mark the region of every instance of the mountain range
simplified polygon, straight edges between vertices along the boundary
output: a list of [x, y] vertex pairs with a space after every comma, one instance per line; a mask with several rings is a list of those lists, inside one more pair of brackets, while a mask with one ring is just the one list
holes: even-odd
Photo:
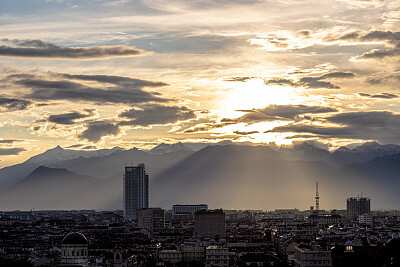
[[94, 151], [73, 151], [59, 147], [51, 149], [20, 164], [0, 169], [0, 210], [61, 209], [122, 209], [122, 177], [125, 165], [136, 165], [140, 162], [146, 163], [146, 169], [150, 176], [150, 205], [170, 208], [172, 204], [206, 203], [211, 207], [218, 207], [239, 209], [252, 208], [256, 209], [297, 208], [304, 209], [313, 204], [315, 192], [315, 181], [320, 182], [321, 208], [344, 208], [346, 198], [362, 193], [371, 197], [372, 207], [383, 208], [399, 208], [400, 198], [397, 193], [400, 188], [400, 145], [381, 145], [375, 142], [369, 142], [351, 149], [342, 147], [332, 152], [306, 143], [275, 149], [265, 146], [211, 145], [195, 151], [180, 143], [171, 145], [164, 144], [147, 151], [134, 149], [125, 150], [118, 148]]

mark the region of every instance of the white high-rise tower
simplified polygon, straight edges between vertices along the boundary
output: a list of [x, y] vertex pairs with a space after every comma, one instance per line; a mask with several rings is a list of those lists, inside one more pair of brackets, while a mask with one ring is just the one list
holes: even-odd
[[137, 220], [137, 209], [148, 208], [149, 204], [149, 190], [148, 186], [149, 182], [149, 177], [145, 170], [145, 165], [142, 163], [137, 166], [126, 166], [125, 171], [123, 184], [124, 186], [123, 190], [124, 194], [123, 201], [123, 212], [125, 220]]

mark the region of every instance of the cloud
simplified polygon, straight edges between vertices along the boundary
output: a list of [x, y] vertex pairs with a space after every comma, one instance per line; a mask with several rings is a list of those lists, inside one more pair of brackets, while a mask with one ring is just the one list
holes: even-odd
[[105, 136], [115, 136], [119, 134], [120, 130], [118, 126], [112, 123], [105, 121], [94, 121], [96, 122], [91, 122], [87, 124], [86, 125], [86, 130], [82, 132], [82, 133], [78, 135], [78, 138], [83, 139], [85, 139], [91, 142], [97, 143], [98, 142]]
[[243, 76], [245, 77], [229, 77], [224, 79], [224, 81], [233, 82], [245, 82], [252, 79], [257, 78], [255, 77], [249, 77]]
[[18, 111], [28, 109], [32, 104], [32, 102], [31, 101], [13, 98], [8, 97], [3, 95], [2, 97], [0, 94], [0, 112], [14, 111]]
[[400, 49], [396, 48], [397, 49], [385, 49], [387, 50], [374, 49], [361, 55], [357, 56], [352, 59], [356, 60], [360, 60], [377, 59], [381, 59], [386, 57], [390, 57], [399, 56], [400, 54]]
[[328, 89], [339, 89], [340, 87], [328, 81], [323, 81], [326, 79], [331, 79], [333, 78], [338, 79], [347, 78], [351, 78], [355, 76], [355, 74], [351, 72], [332, 72], [320, 76], [314, 77], [302, 77], [299, 81], [295, 81], [291, 79], [285, 78], [274, 77], [274, 78], [265, 79], [264, 83], [267, 85], [275, 85], [295, 87], [304, 87], [308, 89], [317, 89], [321, 88]]
[[18, 155], [22, 152], [27, 150], [23, 148], [22, 148], [0, 148], [0, 155]]
[[[400, 130], [400, 115], [387, 111], [360, 111], [358, 112], [349, 112], [336, 114], [325, 118], [325, 123], [331, 123], [328, 125], [318, 125], [298, 123], [297, 124], [293, 123], [283, 126], [276, 127], [266, 132], [291, 132], [305, 134], [307, 133], [319, 136], [319, 138], [340, 138], [353, 139], [376, 140], [385, 143], [400, 143], [400, 137], [398, 133]], [[331, 124], [333, 123], [337, 125], [337, 126]]]
[[326, 118], [327, 121], [339, 124], [350, 126], [357, 126], [365, 128], [377, 127], [400, 126], [400, 115], [398, 115], [388, 111], [372, 111], [368, 112], [362, 111], [364, 112], [356, 112], [342, 113], [331, 116]]
[[74, 144], [76, 145], [71, 145], [66, 148], [79, 148], [85, 145], [83, 144]]
[[248, 113], [236, 119], [224, 119], [220, 122], [234, 122], [255, 123], [264, 121], [287, 120], [294, 120], [301, 115], [308, 114], [315, 114], [326, 113], [337, 112], [337, 109], [329, 107], [314, 106], [298, 105], [271, 105], [261, 109], [241, 110]]
[[2, 139], [4, 140], [0, 140], [0, 144], [12, 144], [17, 142], [21, 142], [23, 140], [9, 139]]
[[400, 32], [384, 31], [376, 31], [364, 32], [357, 31], [351, 32], [341, 35], [337, 36], [332, 36], [328, 35], [324, 40], [328, 42], [342, 41], [351, 42], [382, 42], [385, 46], [390, 47], [383, 49], [373, 49], [360, 55], [353, 57], [352, 60], [361, 60], [378, 59], [382, 59], [386, 57], [396, 57], [400, 55]]
[[400, 96], [395, 94], [387, 93], [381, 93], [370, 95], [372, 94], [364, 93], [359, 93], [357, 94], [363, 97], [373, 98], [388, 99], [392, 99], [399, 98]]
[[36, 58], [51, 58], [78, 59], [95, 59], [115, 57], [119, 57], [134, 56], [146, 54], [143, 50], [120, 45], [116, 46], [102, 46], [80, 47], [63, 47], [40, 40], [36, 40], [1, 39], [0, 42], [10, 43], [14, 46], [6, 45], [0, 45], [0, 56], [23, 57], [27, 58], [31, 57]]
[[178, 122], [196, 118], [194, 111], [184, 106], [173, 106], [153, 105], [149, 105], [141, 109], [131, 109], [123, 112], [118, 116], [121, 118], [128, 119], [130, 120], [120, 122], [119, 125], [147, 126], [152, 125], [160, 125], [174, 123]]
[[52, 123], [68, 125], [75, 124], [77, 120], [91, 117], [96, 114], [95, 113], [93, 109], [86, 109], [81, 112], [79, 111], [75, 111], [67, 113], [59, 114], [55, 114], [48, 116], [47, 121]]
[[239, 131], [234, 131], [233, 133], [237, 134], [238, 135], [249, 135], [259, 133], [259, 131], [251, 131], [247, 132]]
[[301, 84], [290, 79], [274, 77], [274, 78], [267, 79], [263, 82], [267, 85], [277, 85], [284, 86], [297, 87], [301, 86]]
[[[9, 75], [4, 81], [9, 84], [22, 86], [32, 91], [25, 95], [25, 98], [45, 101], [52, 100], [63, 100], [89, 102], [100, 104], [122, 103], [125, 104], [135, 104], [151, 102], [167, 102], [171, 100], [163, 98], [156, 92], [147, 92], [142, 89], [148, 87], [154, 88], [169, 85], [162, 82], [157, 82], [118, 76], [96, 75], [82, 75], [54, 74], [50, 76], [33, 76], [30, 74]], [[93, 81], [100, 83], [94, 86]], [[84, 83], [84, 81], [90, 81], [90, 84]]]
[[288, 125], [276, 127], [271, 130], [265, 132], [265, 133], [276, 132], [285, 132], [306, 133], [310, 133], [316, 135], [324, 136], [327, 138], [340, 137], [344, 137], [350, 134], [350, 130], [346, 127], [339, 127], [325, 126], [306, 124], [290, 124]]

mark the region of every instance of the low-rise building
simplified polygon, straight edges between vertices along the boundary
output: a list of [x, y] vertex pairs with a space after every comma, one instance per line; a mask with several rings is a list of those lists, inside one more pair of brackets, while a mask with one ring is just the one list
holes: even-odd
[[308, 244], [300, 243], [295, 249], [295, 258], [294, 262], [296, 267], [328, 267], [332, 266], [332, 262], [331, 253], [329, 250], [323, 249], [319, 246], [315, 244]]
[[158, 258], [163, 261], [173, 263], [177, 263], [182, 261], [182, 252], [177, 250], [161, 250], [159, 253]]
[[205, 267], [212, 267], [216, 266], [227, 267], [229, 266], [229, 252], [228, 248], [224, 248], [216, 246], [207, 246], [205, 252]]
[[181, 249], [183, 261], [187, 262], [196, 261], [200, 262], [204, 262], [205, 256], [205, 248], [203, 244], [195, 242], [197, 243], [185, 243], [181, 245]]

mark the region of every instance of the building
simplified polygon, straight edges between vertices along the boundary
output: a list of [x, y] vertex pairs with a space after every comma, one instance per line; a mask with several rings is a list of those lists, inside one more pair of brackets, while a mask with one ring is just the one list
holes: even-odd
[[216, 246], [207, 246], [205, 252], [205, 267], [215, 267], [213, 266], [228, 267], [229, 265], [229, 252], [228, 248], [224, 248]]
[[358, 216], [364, 214], [368, 214], [371, 212], [370, 205], [370, 199], [366, 197], [359, 197], [347, 198], [347, 217], [351, 219], [358, 218]]
[[330, 250], [323, 249], [319, 246], [315, 244], [308, 244], [300, 243], [295, 249], [295, 255], [294, 266], [297, 267], [328, 267], [332, 266], [332, 259]]
[[58, 266], [88, 266], [88, 242], [86, 238], [83, 234], [77, 232], [73, 232], [66, 235], [62, 241], [61, 246], [61, 264]]
[[195, 205], [173, 205], [172, 208], [172, 213], [173, 217], [177, 214], [185, 214], [189, 213], [193, 215], [196, 212], [203, 209], [208, 209], [208, 206], [205, 204], [199, 204]]
[[163, 261], [173, 263], [177, 263], [182, 261], [182, 254], [180, 251], [176, 250], [161, 250], [159, 253], [158, 258]]
[[225, 237], [226, 233], [225, 224], [225, 215], [222, 209], [215, 210], [201, 210], [197, 211], [194, 215], [194, 236], [213, 238], [221, 238]]
[[192, 242], [187, 242], [183, 244], [182, 244], [180, 249], [182, 253], [182, 255], [183, 261], [188, 262], [196, 261], [199, 262], [204, 262], [205, 256], [205, 248], [202, 243]]
[[371, 214], [361, 214], [363, 215], [359, 215], [359, 223], [362, 224], [372, 225], [373, 223], [373, 218]]
[[143, 209], [139, 209], [137, 213], [138, 213], [138, 227], [148, 229], [151, 234], [152, 234], [159, 231], [164, 228], [165, 228], [165, 213], [163, 209], [159, 208], [147, 208]]
[[142, 163], [137, 166], [126, 166], [125, 171], [123, 184], [124, 186], [123, 190], [124, 194], [123, 201], [123, 211], [124, 219], [129, 220], [137, 220], [137, 210], [139, 209], [148, 208], [149, 204], [149, 177], [145, 170], [145, 165]]
[[313, 214], [309, 216], [308, 215], [307, 220], [313, 223], [321, 224], [326, 225], [330, 225], [338, 223], [341, 223], [343, 220], [342, 216], [341, 216], [337, 214]]

